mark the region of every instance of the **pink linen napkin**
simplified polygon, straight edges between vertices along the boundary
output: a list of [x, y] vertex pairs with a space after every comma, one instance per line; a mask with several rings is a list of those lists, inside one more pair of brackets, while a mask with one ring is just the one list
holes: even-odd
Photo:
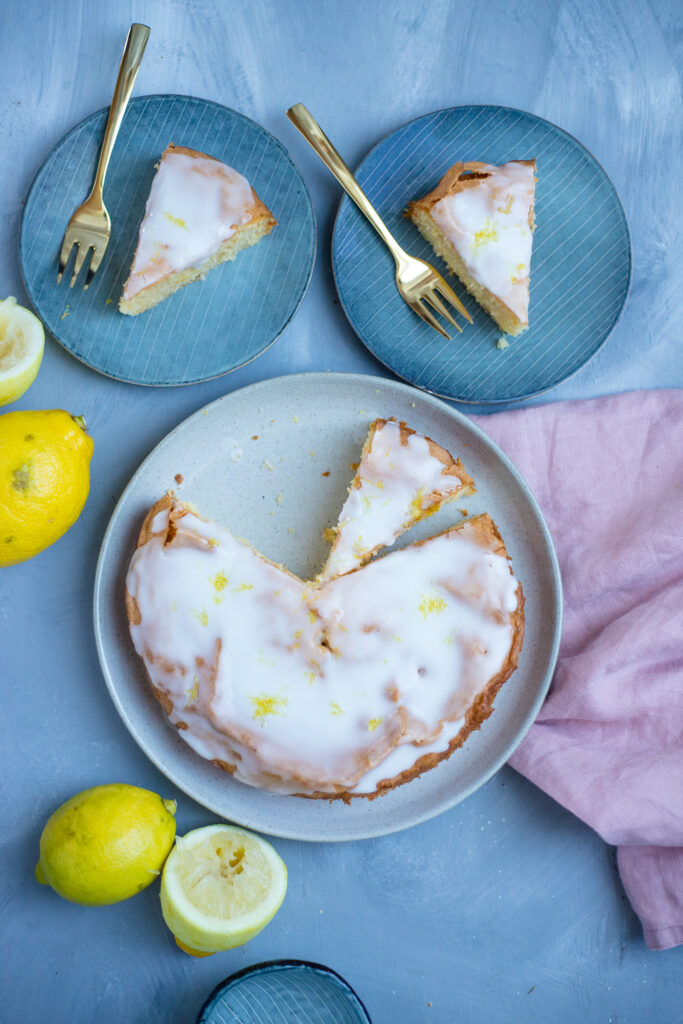
[[529, 733], [509, 763], [597, 831], [606, 842], [618, 846], [618, 866], [626, 892], [641, 921], [648, 947], [661, 950], [683, 943], [683, 391], [663, 390], [635, 392], [592, 400], [563, 402], [472, 418], [509, 455], [534, 492], [553, 536], [563, 579], [565, 603], [563, 634], [558, 663], [548, 698]]

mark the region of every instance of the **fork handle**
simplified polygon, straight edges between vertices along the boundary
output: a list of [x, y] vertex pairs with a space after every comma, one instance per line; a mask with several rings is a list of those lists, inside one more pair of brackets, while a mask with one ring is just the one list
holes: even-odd
[[104, 182], [112, 152], [119, 130], [142, 60], [151, 28], [134, 22], [129, 30], [120, 66], [106, 127], [91, 195], [99, 194], [101, 199]]
[[346, 192], [370, 222], [391, 251], [397, 263], [405, 254], [402, 248], [388, 229], [347, 165], [315, 119], [302, 103], [297, 103], [286, 111], [288, 117], [308, 142], [323, 162], [337, 179]]

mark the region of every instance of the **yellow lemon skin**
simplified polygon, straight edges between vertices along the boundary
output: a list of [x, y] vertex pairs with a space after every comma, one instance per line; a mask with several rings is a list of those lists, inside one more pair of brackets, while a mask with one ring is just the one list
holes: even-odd
[[63, 410], [44, 410], [40, 411], [18, 411], [0, 414], [0, 567], [10, 566], [31, 558], [58, 540], [76, 521], [82, 510], [89, 492], [89, 466], [93, 451], [93, 441], [86, 431], [84, 421]]
[[62, 897], [72, 902], [89, 906], [100, 906], [125, 900], [146, 888], [159, 876], [175, 838], [175, 803], [145, 789], [125, 784], [109, 784], [88, 789], [74, 796], [55, 811], [44, 827], [40, 841], [40, 859], [36, 868], [36, 878], [40, 883], [49, 885]]

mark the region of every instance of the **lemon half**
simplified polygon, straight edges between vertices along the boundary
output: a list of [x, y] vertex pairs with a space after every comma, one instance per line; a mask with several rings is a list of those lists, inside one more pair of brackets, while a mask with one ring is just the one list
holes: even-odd
[[106, 905], [126, 899], [147, 887], [160, 873], [175, 836], [175, 803], [145, 789], [124, 784], [95, 786], [74, 796], [55, 811], [46, 824], [40, 839], [40, 859], [36, 868], [36, 880], [49, 885], [60, 895], [71, 902], [87, 905]]
[[33, 382], [41, 364], [44, 348], [44, 330], [41, 322], [33, 313], [17, 304], [15, 298], [11, 296], [0, 302], [0, 407], [16, 400], [26, 391]]
[[161, 887], [161, 904], [163, 916], [181, 949], [193, 955], [204, 956], [241, 945], [257, 935], [273, 918], [283, 902], [287, 886], [287, 868], [273, 847], [255, 834], [231, 825], [221, 824], [199, 828], [176, 840], [176, 844], [164, 866]]

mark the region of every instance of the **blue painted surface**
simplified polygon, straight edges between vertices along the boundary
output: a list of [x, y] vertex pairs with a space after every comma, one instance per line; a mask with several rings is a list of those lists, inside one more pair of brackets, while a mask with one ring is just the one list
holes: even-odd
[[[506, 402], [545, 392], [581, 368], [607, 340], [624, 306], [631, 277], [631, 246], [624, 212], [611, 180], [581, 144], [555, 126], [526, 112], [483, 104], [434, 112], [412, 121], [378, 143], [358, 167], [358, 179], [392, 233], [407, 251], [430, 262], [447, 277], [475, 321], [471, 326], [460, 316], [461, 336], [451, 329], [451, 341], [441, 338], [408, 308], [396, 289], [394, 260], [381, 239], [348, 197], [342, 201], [333, 236], [333, 267], [340, 300], [356, 332], [381, 362], [405, 380], [438, 395], [468, 403]], [[499, 164], [534, 157], [538, 179], [535, 195], [536, 228], [533, 241], [529, 329], [502, 351], [496, 347], [502, 330], [467, 293], [405, 215], [406, 204], [432, 190], [448, 168], [459, 159]]]
[[[316, 227], [310, 198], [303, 179], [282, 145], [255, 122], [221, 105], [190, 97], [168, 95], [133, 98], [123, 121], [106, 180], [106, 201], [112, 222], [112, 235], [101, 265], [89, 289], [64, 287], [72, 272], [68, 264], [64, 282], [57, 284], [56, 265], [67, 221], [91, 187], [108, 113], [106, 109], [85, 120], [61, 139], [40, 170], [27, 199], [22, 224], [20, 258], [23, 279], [34, 306], [51, 332], [71, 353], [91, 367], [117, 379], [144, 385], [185, 384], [215, 378], [252, 360], [273, 343], [298, 309], [309, 283], [315, 258]], [[180, 144], [223, 160], [244, 175], [279, 222], [269, 237], [228, 263], [141, 316], [121, 316], [117, 305], [128, 276], [150, 188], [161, 153], [177, 138]]]
[[77, 526], [49, 551], [0, 575], [2, 852], [0, 1019], [4, 1024], [62, 1021], [191, 1024], [210, 990], [232, 971], [267, 958], [296, 957], [328, 963], [356, 988], [376, 1024], [590, 1022], [629, 1024], [680, 1022], [682, 951], [649, 953], [616, 875], [612, 853], [591, 831], [508, 768], [454, 810], [411, 831], [367, 842], [330, 847], [275, 841], [291, 874], [288, 896], [275, 921], [247, 947], [200, 961], [183, 957], [164, 928], [154, 887], [127, 903], [99, 909], [73, 907], [34, 883], [33, 870], [41, 827], [53, 808], [82, 787], [117, 780], [141, 784], [179, 799], [178, 821], [181, 832], [213, 820], [203, 809], [175, 792], [136, 747], [114, 711], [100, 675], [91, 628], [92, 581], [99, 544], [116, 499], [144, 455], [183, 417], [232, 388], [277, 374], [320, 369], [385, 372], [358, 342], [336, 301], [328, 251], [340, 190], [283, 115], [299, 99], [308, 104], [352, 166], [385, 134], [424, 112], [463, 103], [498, 103], [532, 111], [579, 137], [605, 168], [624, 202], [634, 242], [634, 282], [627, 308], [610, 341], [586, 367], [547, 397], [554, 400], [683, 383], [679, 305], [683, 287], [681, 266], [680, 121], [681, 11], [675, 3], [595, 0], [484, 0], [477, 4], [424, 0], [383, 5], [377, 2], [205, 0], [51, 4], [44, 0], [8, 0], [3, 7], [3, 158], [0, 162], [0, 292], [25, 301], [17, 258], [22, 201], [36, 172], [64, 132], [109, 101], [125, 31], [133, 18], [152, 24], [152, 34], [137, 87], [138, 94], [174, 92], [198, 95], [232, 106], [264, 125], [290, 149], [311, 190], [319, 224], [319, 256], [311, 287], [295, 320], [275, 345], [254, 363], [219, 381], [177, 389], [143, 389], [101, 378], [49, 341], [39, 378], [16, 408], [63, 407], [85, 415], [95, 439], [91, 497]]

